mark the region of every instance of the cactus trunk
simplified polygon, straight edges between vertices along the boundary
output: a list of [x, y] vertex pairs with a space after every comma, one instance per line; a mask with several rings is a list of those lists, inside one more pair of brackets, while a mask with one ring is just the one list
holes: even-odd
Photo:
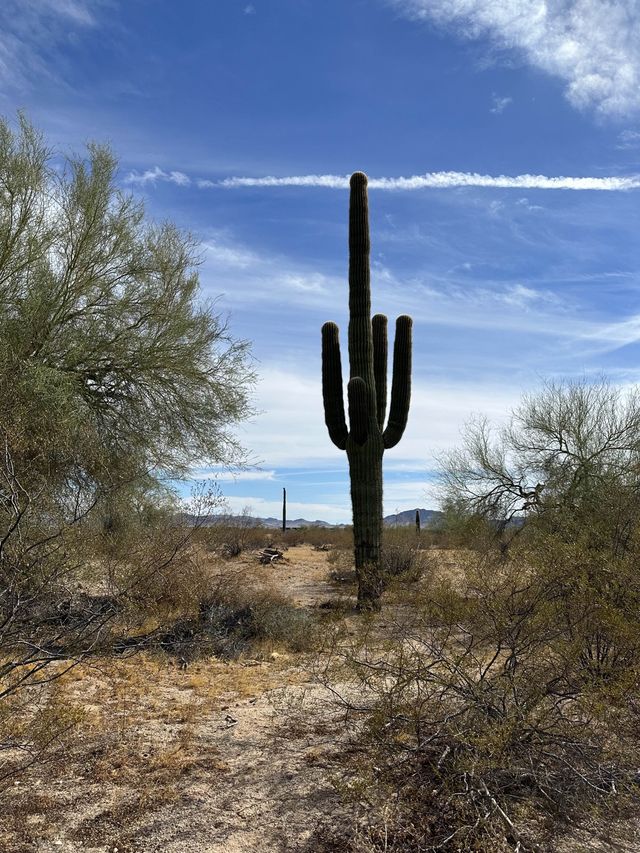
[[350, 430], [346, 424], [338, 327], [333, 323], [325, 323], [322, 329], [322, 370], [325, 419], [331, 439], [337, 447], [347, 452], [351, 485], [355, 564], [358, 580], [358, 604], [360, 609], [379, 610], [384, 581], [380, 568], [383, 494], [382, 463], [384, 449], [393, 447], [400, 440], [407, 422], [410, 394], [411, 356], [411, 317], [399, 317], [396, 324], [391, 402], [388, 424], [384, 429], [387, 399], [387, 319], [381, 315], [371, 316], [367, 179], [363, 173], [355, 173], [351, 179], [349, 222], [349, 304], [350, 316], [348, 338], [350, 377], [347, 388]]
[[383, 446], [379, 431], [359, 446], [355, 441], [347, 440], [347, 452], [351, 485], [355, 567], [358, 580], [358, 607], [363, 610], [378, 610], [378, 603], [383, 590], [383, 579], [378, 570], [382, 535], [382, 514], [383, 480], [382, 470]]

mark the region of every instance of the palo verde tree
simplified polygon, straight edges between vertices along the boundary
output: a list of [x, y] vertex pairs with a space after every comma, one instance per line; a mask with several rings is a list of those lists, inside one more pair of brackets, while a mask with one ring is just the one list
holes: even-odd
[[482, 417], [466, 425], [462, 446], [446, 454], [441, 460], [441, 479], [446, 506], [457, 508], [458, 514], [487, 520], [495, 531], [504, 532], [512, 520], [521, 519], [511, 530], [521, 530], [523, 520], [527, 527], [572, 541], [578, 536], [589, 539], [589, 549], [621, 556], [636, 536], [640, 522], [640, 399], [634, 390], [625, 393], [604, 379], [595, 382], [579, 381], [549, 382], [538, 392], [527, 395], [513, 413], [508, 423], [496, 430]]
[[7, 121], [0, 121], [0, 424], [7, 436], [15, 465], [42, 476], [50, 488], [66, 489], [71, 479], [93, 493], [107, 493], [184, 474], [195, 460], [231, 464], [242, 454], [230, 428], [249, 413], [249, 392], [253, 380], [246, 343], [230, 337], [225, 319], [202, 301], [198, 292], [198, 252], [195, 240], [169, 223], [155, 224], [146, 218], [143, 203], [120, 191], [116, 183], [117, 160], [108, 148], [90, 143], [86, 155], [56, 162], [38, 132], [22, 116], [15, 131]]
[[[39, 692], [44, 703], [49, 683], [65, 668], [108, 646], [114, 614], [179, 562], [190, 534], [173, 512], [162, 513], [165, 479], [180, 477], [196, 462], [231, 464], [240, 460], [243, 452], [233, 436], [232, 427], [249, 413], [252, 378], [247, 343], [231, 338], [224, 319], [200, 298], [198, 287], [198, 249], [193, 239], [169, 223], [155, 224], [146, 217], [142, 203], [117, 189], [115, 157], [107, 147], [90, 144], [85, 156], [61, 160], [48, 149], [41, 135], [20, 115], [17, 127], [0, 119], [0, 746], [15, 742], [27, 749], [30, 736], [21, 723], [12, 733], [7, 721], [28, 718], [33, 729]], [[128, 537], [132, 544], [110, 584], [108, 603], [93, 591], [109, 577], [101, 545], [120, 523], [130, 530], [139, 522], [140, 536]], [[90, 592], [78, 585], [91, 577]]]
[[378, 314], [371, 318], [370, 274], [369, 254], [370, 248], [366, 175], [357, 171], [351, 178], [349, 225], [349, 303], [350, 317], [348, 335], [350, 377], [347, 388], [350, 429], [346, 425], [338, 326], [330, 321], [322, 326], [322, 370], [325, 419], [331, 440], [339, 448], [347, 452], [350, 473], [356, 570], [358, 578], [358, 604], [361, 609], [378, 609], [384, 581], [379, 564], [382, 529], [382, 461], [384, 450], [395, 446], [402, 437], [408, 418], [411, 381], [411, 317], [403, 316], [397, 318], [389, 421], [384, 427], [387, 404], [387, 317]]

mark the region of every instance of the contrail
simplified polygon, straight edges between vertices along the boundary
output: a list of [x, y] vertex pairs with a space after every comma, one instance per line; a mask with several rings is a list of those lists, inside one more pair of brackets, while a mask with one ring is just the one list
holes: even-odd
[[[389, 177], [369, 178], [368, 188], [392, 191], [418, 190], [428, 188], [482, 187], [516, 189], [588, 190], [597, 191], [626, 191], [640, 188], [640, 175], [621, 177], [577, 177], [533, 175], [529, 174], [513, 176], [495, 176], [451, 171], [426, 173], [422, 175], [393, 178]], [[200, 181], [198, 186], [231, 188], [252, 187], [316, 187], [334, 189], [348, 189], [350, 176], [328, 175], [302, 175], [283, 177], [231, 177], [218, 182]]]

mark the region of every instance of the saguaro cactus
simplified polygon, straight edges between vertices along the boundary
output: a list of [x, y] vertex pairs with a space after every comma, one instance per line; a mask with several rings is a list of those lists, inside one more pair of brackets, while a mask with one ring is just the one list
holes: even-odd
[[357, 171], [350, 179], [349, 241], [349, 319], [348, 340], [350, 375], [347, 390], [350, 429], [346, 425], [338, 326], [330, 321], [322, 326], [322, 371], [325, 420], [331, 440], [339, 449], [346, 450], [350, 473], [356, 574], [358, 578], [358, 604], [361, 609], [379, 609], [383, 585], [379, 562], [382, 528], [382, 461], [384, 450], [395, 446], [401, 439], [408, 419], [411, 379], [411, 317], [401, 315], [396, 322], [391, 400], [388, 424], [384, 427], [387, 404], [387, 317], [378, 314], [371, 318], [367, 176]]
[[283, 492], [282, 515], [282, 530], [283, 534], [286, 533], [286, 488], [283, 488]]

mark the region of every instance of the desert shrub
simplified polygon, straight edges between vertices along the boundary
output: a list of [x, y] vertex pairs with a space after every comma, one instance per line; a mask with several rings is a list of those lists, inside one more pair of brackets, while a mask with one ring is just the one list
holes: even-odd
[[421, 578], [427, 562], [426, 557], [417, 547], [415, 541], [393, 537], [386, 537], [383, 541], [381, 550], [380, 563], [384, 576], [389, 579], [400, 578], [409, 582], [417, 582]]
[[351, 526], [343, 527], [324, 527], [308, 526], [295, 531], [300, 534], [303, 542], [312, 546], [328, 544], [338, 548], [353, 548], [353, 535]]
[[216, 516], [214, 522], [199, 532], [200, 538], [204, 540], [205, 545], [209, 550], [214, 551], [220, 556], [226, 559], [231, 559], [238, 556], [246, 551], [264, 547], [270, 539], [272, 532], [262, 526], [256, 517], [252, 516], [249, 508], [245, 508], [241, 514], [237, 516], [226, 514]]
[[364, 625], [369, 632], [334, 648], [343, 665], [332, 677], [354, 722], [360, 758], [359, 783], [352, 786], [354, 802], [371, 801], [374, 817], [364, 839], [346, 840], [353, 850], [553, 850], [557, 836], [579, 824], [596, 828], [638, 812], [640, 641], [640, 504], [638, 494], [640, 439], [640, 400], [635, 392], [625, 394], [602, 380], [595, 383], [548, 383], [540, 393], [526, 398], [505, 427], [494, 431], [483, 418], [468, 425], [462, 449], [450, 452], [443, 461], [445, 520], [450, 542], [460, 548], [456, 570], [432, 577], [427, 596], [418, 596], [385, 619], [385, 636]]
[[282, 549], [283, 546], [290, 547], [296, 547], [305, 544], [307, 540], [306, 533], [306, 528], [297, 528], [299, 529], [288, 528], [284, 534], [281, 529], [273, 530], [272, 544]]
[[329, 569], [328, 576], [331, 581], [338, 584], [351, 584], [356, 582], [356, 577], [354, 563], [353, 551], [352, 547], [335, 547], [328, 553], [327, 562]]
[[[0, 793], [9, 784], [13, 784], [15, 776], [36, 763], [41, 763], [63, 754], [85, 715], [83, 709], [65, 697], [63, 684], [64, 678], [51, 680], [52, 666], [47, 679], [38, 684], [31, 684], [24, 690], [11, 692], [0, 705]], [[58, 671], [62, 676], [67, 669], [68, 665], [58, 664]]]
[[[388, 583], [394, 579], [400, 579], [406, 582], [418, 582], [431, 561], [427, 553], [418, 548], [415, 533], [402, 530], [385, 531], [380, 557], [380, 564], [383, 575]], [[330, 567], [329, 576], [330, 580], [337, 583], [352, 583], [356, 581], [352, 545], [341, 547], [332, 547], [327, 556], [327, 562]]]
[[226, 581], [220, 581], [215, 588], [200, 604], [200, 620], [208, 636], [214, 640], [215, 653], [227, 657], [233, 657], [262, 641], [277, 645], [282, 645], [295, 652], [307, 650], [313, 646], [315, 639], [315, 627], [312, 615], [306, 610], [294, 606], [285, 596], [268, 589], [249, 589], [237, 575]]
[[572, 821], [597, 821], [598, 810], [609, 819], [637, 808], [639, 747], [635, 733], [640, 722], [640, 583], [631, 561], [600, 562], [579, 542], [570, 547], [556, 539], [539, 541], [535, 550], [522, 546], [509, 561], [494, 552], [469, 556], [461, 583], [433, 583], [428, 604], [391, 625], [383, 648], [369, 637], [337, 650], [343, 665], [331, 678], [340, 682], [344, 703], [355, 720], [367, 758], [361, 761], [358, 794], [387, 809], [387, 824], [371, 828], [370, 850], [539, 850]]
[[129, 613], [131, 617], [137, 616], [142, 619], [152, 616], [161, 619], [171, 616], [191, 616], [197, 614], [200, 601], [205, 597], [211, 584], [212, 572], [210, 565], [197, 549], [185, 546], [175, 556], [167, 566], [151, 574], [144, 584], [135, 584], [129, 599]]

